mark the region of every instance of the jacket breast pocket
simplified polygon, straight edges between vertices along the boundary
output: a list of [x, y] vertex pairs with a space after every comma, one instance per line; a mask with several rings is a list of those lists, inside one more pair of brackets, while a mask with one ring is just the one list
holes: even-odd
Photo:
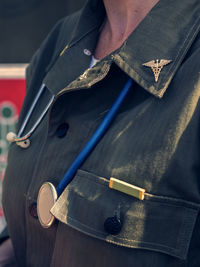
[[[108, 185], [109, 181], [104, 178], [82, 170], [78, 170], [77, 174], [69, 186], [65, 190], [58, 200], [51, 211], [59, 221], [85, 234], [93, 237], [116, 245], [120, 247], [134, 248], [160, 252], [177, 258], [182, 260], [186, 259], [193, 230], [199, 209], [198, 204], [178, 199], [171, 198], [146, 194], [144, 200], [138, 200], [121, 192], [110, 189]], [[118, 216], [122, 223], [120, 231], [116, 234], [108, 233], [104, 226], [107, 219], [114, 216]]]

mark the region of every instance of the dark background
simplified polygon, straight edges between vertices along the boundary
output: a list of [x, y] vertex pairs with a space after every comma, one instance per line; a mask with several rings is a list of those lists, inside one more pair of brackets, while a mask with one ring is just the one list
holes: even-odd
[[87, 0], [0, 0], [0, 63], [25, 63], [29, 62], [31, 57], [51, 29], [59, 19], [81, 8], [86, 1]]

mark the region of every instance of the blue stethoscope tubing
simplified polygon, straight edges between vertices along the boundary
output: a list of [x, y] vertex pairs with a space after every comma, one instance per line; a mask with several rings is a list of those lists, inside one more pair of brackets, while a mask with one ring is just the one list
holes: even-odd
[[56, 188], [58, 198], [60, 196], [67, 186], [72, 180], [77, 171], [82, 164], [86, 159], [105, 133], [108, 128], [115, 117], [122, 103], [126, 97], [134, 81], [130, 78], [126, 83], [117, 98], [108, 112], [106, 116], [101, 123], [91, 138], [76, 158], [70, 167], [65, 174], [61, 181]]

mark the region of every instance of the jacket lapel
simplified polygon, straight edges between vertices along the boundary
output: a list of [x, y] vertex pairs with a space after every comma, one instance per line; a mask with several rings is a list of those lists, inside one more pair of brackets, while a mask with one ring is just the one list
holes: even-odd
[[[99, 28], [105, 15], [104, 5], [97, 0], [94, 1], [89, 1], [85, 6], [78, 17], [76, 17], [75, 26], [73, 24], [74, 30], [71, 34], [71, 30], [67, 26], [61, 34], [71, 35], [69, 43], [65, 45], [65, 48], [61, 51], [59, 57], [46, 76], [44, 82], [48, 88], [52, 93], [56, 95], [60, 90], [64, 88], [83, 73], [89, 67], [91, 59], [91, 55], [93, 54], [95, 48], [99, 33]], [[95, 9], [98, 5], [98, 11]]]

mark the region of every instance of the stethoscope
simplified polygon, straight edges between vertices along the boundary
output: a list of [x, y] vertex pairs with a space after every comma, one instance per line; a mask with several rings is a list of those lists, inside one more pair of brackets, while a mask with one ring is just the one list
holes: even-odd
[[17, 134], [13, 133], [14, 132], [9, 132], [6, 137], [9, 142], [14, 143], [14, 142], [19, 146], [23, 148], [28, 148], [30, 145], [30, 139], [29, 139], [41, 122], [48, 110], [51, 105], [52, 104], [55, 97], [54, 95], [51, 97], [48, 103], [39, 117], [33, 126], [27, 133], [22, 136], [23, 133], [27, 125], [36, 106], [41, 96], [45, 89], [45, 84], [42, 84], [31, 106]]
[[[64, 175], [57, 187], [55, 187], [51, 182], [46, 182], [41, 186], [38, 194], [37, 203], [37, 211], [39, 220], [41, 224], [45, 229], [51, 226], [55, 219], [55, 218], [51, 212], [51, 210], [54, 205], [59, 197], [63, 192], [69, 183], [71, 182], [77, 171], [89, 155], [108, 129], [111, 123], [115, 117], [120, 107], [127, 95], [134, 81], [130, 78], [126, 83], [115, 101], [103, 120], [91, 138], [80, 153], [78, 155], [70, 167]], [[30, 141], [29, 139], [44, 117], [48, 110], [54, 99], [54, 95], [50, 100], [41, 115], [36, 122], [29, 132], [23, 136], [21, 136], [27, 124], [30, 119], [32, 113], [43, 91], [44, 91], [45, 85], [43, 84], [40, 89], [34, 100], [26, 117], [17, 135], [13, 133], [9, 133], [7, 136], [8, 141], [12, 142], [16, 142], [16, 144], [24, 148], [30, 146]]]

